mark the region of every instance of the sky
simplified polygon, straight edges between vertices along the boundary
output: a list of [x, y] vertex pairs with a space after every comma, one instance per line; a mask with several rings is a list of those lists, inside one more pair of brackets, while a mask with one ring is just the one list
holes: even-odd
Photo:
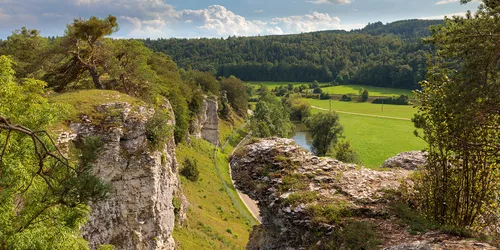
[[313, 31], [342, 29], [344, 30], [359, 29], [370, 23], [381, 21], [385, 23], [405, 19], [440, 19], [445, 16], [464, 15], [467, 10], [477, 10], [478, 2], [461, 5], [458, 0], [0, 0], [0, 39], [4, 39], [14, 31], [24, 26], [30, 29], [39, 29], [43, 36], [62, 36], [67, 24], [78, 18], [87, 19], [92, 16], [103, 17], [114, 14], [118, 19], [120, 30], [112, 36], [119, 38], [169, 38], [173, 37], [184, 38], [272, 35], [300, 33]]

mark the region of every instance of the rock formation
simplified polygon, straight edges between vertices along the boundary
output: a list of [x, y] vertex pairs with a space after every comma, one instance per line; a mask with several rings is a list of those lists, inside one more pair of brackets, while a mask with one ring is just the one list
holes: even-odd
[[427, 154], [426, 152], [418, 151], [411, 151], [407, 152], [404, 152], [397, 155], [388, 159], [383, 163], [381, 167], [386, 168], [402, 168], [408, 170], [417, 170], [417, 168], [426, 164], [427, 160]]
[[[289, 139], [271, 138], [257, 141], [237, 150], [231, 160], [231, 168], [237, 188], [259, 202], [259, 207], [263, 220], [261, 225], [254, 227], [247, 249], [348, 249], [352, 247], [368, 249], [402, 249], [406, 246], [416, 246], [411, 249], [453, 249], [445, 246], [452, 246], [456, 249], [494, 249], [486, 244], [464, 243], [463, 248], [458, 238], [439, 233], [417, 234], [410, 234], [405, 226], [393, 211], [393, 201], [397, 198], [403, 197], [405, 193], [411, 193], [413, 183], [408, 178], [412, 171], [401, 169], [395, 169], [388, 171], [375, 171], [348, 164], [332, 159], [313, 156]], [[441, 247], [435, 242], [446, 242], [451, 241]]]
[[218, 135], [218, 126], [219, 122], [218, 111], [218, 103], [216, 99], [212, 99], [205, 96], [203, 101], [201, 110], [199, 114], [195, 116], [190, 126], [190, 134], [198, 138], [202, 138], [215, 145], [217, 145], [219, 140]]
[[[89, 221], [82, 230], [84, 238], [88, 240], [92, 249], [96, 249], [100, 244], [112, 244], [118, 249], [173, 249], [175, 244], [172, 234], [175, 221], [173, 198], [183, 200], [177, 173], [177, 165], [175, 155], [175, 144], [172, 136], [168, 141], [159, 151], [152, 148], [146, 136], [146, 123], [156, 111], [145, 106], [137, 106], [124, 102], [111, 102], [94, 107], [104, 119], [97, 121], [88, 116], [83, 116], [80, 122], [75, 121], [70, 124], [71, 130], [61, 134], [58, 141], [63, 144], [72, 143], [78, 144], [81, 139], [88, 136], [98, 137], [103, 142], [103, 146], [94, 165], [93, 173], [110, 186], [109, 194], [107, 199], [96, 204], [91, 204], [92, 209]], [[167, 125], [173, 126], [175, 121], [170, 104], [166, 103], [165, 107], [170, 113], [172, 118]], [[183, 214], [178, 215], [181, 219]]]

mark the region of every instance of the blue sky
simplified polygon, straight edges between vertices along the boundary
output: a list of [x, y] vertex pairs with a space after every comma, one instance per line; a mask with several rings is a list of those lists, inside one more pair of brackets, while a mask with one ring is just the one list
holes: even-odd
[[75, 18], [87, 18], [91, 16], [105, 17], [110, 14], [118, 17], [120, 29], [114, 36], [123, 38], [194, 37], [226, 37], [230, 35], [245, 36], [298, 33], [322, 30], [340, 29], [349, 30], [364, 27], [367, 23], [376, 21], [389, 22], [406, 19], [439, 19], [446, 15], [462, 15], [468, 10], [474, 11], [478, 5], [477, 1], [462, 6], [458, 0], [267, 0], [42, 0], [0, 0], [0, 38], [4, 39], [14, 30], [25, 26], [31, 29], [39, 29], [46, 36], [55, 36], [64, 34], [65, 26]]

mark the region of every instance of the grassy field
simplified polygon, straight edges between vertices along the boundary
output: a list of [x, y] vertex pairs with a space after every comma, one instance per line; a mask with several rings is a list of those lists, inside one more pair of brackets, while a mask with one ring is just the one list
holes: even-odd
[[[179, 145], [176, 151], [179, 164], [183, 163], [186, 158], [191, 157], [197, 160], [201, 178], [196, 182], [192, 182], [181, 176], [183, 192], [189, 203], [186, 224], [181, 228], [177, 226], [174, 232], [174, 239], [179, 242], [181, 249], [244, 249], [253, 225], [257, 223], [246, 208], [239, 198], [232, 184], [229, 174], [228, 155], [219, 151], [216, 158], [219, 172], [214, 164], [214, 146], [205, 141], [192, 138], [191, 145], [183, 144]], [[220, 125], [220, 135], [221, 141], [227, 139], [233, 131], [233, 126], [223, 121]], [[236, 128], [243, 123], [240, 119], [235, 126]]]
[[[404, 151], [417, 150], [421, 150], [425, 148], [425, 142], [413, 135], [414, 126], [410, 119], [416, 111], [412, 106], [384, 105], [384, 112], [381, 111], [381, 105], [368, 103], [344, 102], [332, 101], [332, 109], [339, 112], [340, 122], [344, 127], [344, 134], [347, 140], [350, 140], [353, 146], [359, 154], [361, 159], [366, 167], [373, 168], [378, 168], [386, 159]], [[306, 99], [314, 106], [329, 109], [329, 100]], [[386, 118], [365, 116], [363, 115], [372, 115], [383, 116], [408, 119], [402, 120]], [[313, 109], [313, 113], [326, 112], [318, 109]], [[364, 114], [360, 115], [341, 113], [342, 112], [350, 112]]]
[[412, 121], [392, 120], [380, 118], [345, 114], [339, 114], [340, 118], [340, 122], [344, 127], [344, 134], [347, 140], [351, 141], [352, 145], [358, 152], [362, 161], [366, 167], [373, 168], [377, 168], [387, 159], [399, 153], [412, 150], [421, 150], [425, 148], [425, 142], [413, 135], [414, 127]]
[[399, 96], [403, 94], [409, 96], [410, 98], [414, 96], [411, 90], [401, 89], [390, 88], [378, 87], [358, 85], [343, 85], [339, 86], [328, 87], [322, 88], [323, 92], [331, 94], [354, 94], [358, 95], [361, 87], [368, 91], [370, 96]]
[[[331, 94], [359, 94], [359, 89], [363, 88], [368, 91], [370, 96], [398, 96], [402, 94], [408, 95], [410, 98], [414, 96], [411, 90], [400, 89], [369, 86], [359, 85], [342, 85], [338, 86], [328, 87], [322, 88], [324, 92]], [[291, 83], [295, 86], [308, 85], [308, 83], [303, 82], [248, 82], [251, 84], [257, 86], [263, 84], [267, 86], [272, 89], [283, 85], [287, 85]], [[325, 83], [319, 83], [322, 84], [327, 84]]]
[[[340, 111], [357, 113], [373, 115], [385, 116], [401, 118], [411, 119], [416, 111], [417, 110], [410, 105], [383, 105], [383, 112], [382, 109], [382, 104], [363, 103], [353, 102], [344, 102], [340, 101], [332, 100], [332, 109], [336, 111]], [[308, 101], [311, 105], [326, 109], [330, 108], [330, 100], [308, 99], [303, 99]]]

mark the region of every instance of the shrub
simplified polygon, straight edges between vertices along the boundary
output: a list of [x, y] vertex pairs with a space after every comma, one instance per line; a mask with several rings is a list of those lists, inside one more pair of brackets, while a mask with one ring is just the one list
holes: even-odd
[[156, 112], [152, 118], [147, 121], [146, 126], [146, 137], [151, 144], [151, 145], [154, 150], [158, 150], [162, 149], [164, 145], [168, 142], [172, 130], [171, 126], [167, 125], [167, 123], [171, 118], [169, 112], [165, 110], [161, 110]]
[[313, 93], [316, 94], [321, 94], [322, 93], [322, 89], [319, 87], [315, 88], [314, 87]]
[[366, 90], [365, 89], [362, 93], [361, 98], [360, 97], [361, 102], [365, 102], [367, 101], [369, 96], [369, 92]]
[[321, 101], [322, 100], [326, 100], [331, 99], [331, 98], [330, 94], [326, 93], [321, 93], [320, 96]]
[[174, 196], [172, 200], [172, 204], [174, 208], [174, 215], [177, 217], [180, 211], [181, 207], [181, 199], [178, 197]]
[[383, 104], [402, 105], [409, 105], [409, 100], [407, 95], [400, 95], [400, 97], [396, 98], [397, 97], [382, 98], [378, 98], [372, 101], [372, 103], [377, 104]]
[[352, 101], [352, 97], [348, 95], [343, 95], [340, 100], [341, 101], [346, 101], [347, 102]]
[[360, 158], [355, 149], [351, 147], [350, 141], [340, 141], [335, 147], [335, 158], [343, 162], [347, 163], [351, 163], [360, 164], [361, 162]]
[[181, 174], [187, 178], [189, 180], [195, 182], [198, 180], [199, 176], [199, 172], [196, 159], [190, 158], [186, 158], [183, 165], [184, 165], [182, 169], [181, 170]]

